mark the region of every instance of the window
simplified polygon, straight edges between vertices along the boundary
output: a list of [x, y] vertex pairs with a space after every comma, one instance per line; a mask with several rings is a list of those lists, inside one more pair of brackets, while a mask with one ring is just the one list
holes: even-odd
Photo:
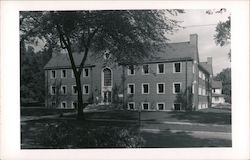
[[165, 103], [157, 103], [157, 109], [160, 110], [165, 110]]
[[71, 107], [75, 109], [77, 108], [77, 102], [72, 102], [72, 106]]
[[149, 103], [147, 102], [143, 102], [142, 105], [142, 110], [149, 110]]
[[135, 108], [135, 102], [128, 102], [128, 109], [130, 110], [134, 110]]
[[135, 84], [128, 84], [128, 86], [127, 93], [130, 94], [134, 94], [135, 86]]
[[64, 69], [65, 70], [61, 70], [61, 78], [66, 78], [66, 70]]
[[197, 94], [202, 95], [202, 89], [200, 85], [199, 88], [199, 92], [198, 90], [199, 93]]
[[179, 61], [178, 63], [174, 63], [174, 67], [173, 72], [176, 73], [180, 73], [181, 71], [181, 63]]
[[51, 95], [55, 95], [56, 93], [56, 87], [55, 86], [51, 86]]
[[160, 74], [164, 74], [165, 70], [164, 69], [164, 64], [158, 64], [157, 67], [157, 73]]
[[157, 83], [157, 94], [165, 94], [165, 83]]
[[89, 68], [84, 68], [83, 73], [83, 77], [88, 77], [89, 75]]
[[174, 110], [178, 111], [181, 110], [181, 104], [179, 103], [175, 103], [174, 106]]
[[104, 70], [103, 68], [104, 80], [104, 86], [111, 86], [112, 85], [111, 82], [112, 84], [111, 80], [112, 76], [111, 78], [111, 69], [107, 68], [105, 68]]
[[87, 84], [83, 85], [83, 94], [89, 94], [89, 86], [90, 85]]
[[173, 84], [173, 93], [176, 94], [181, 92], [181, 83], [180, 82], [176, 82], [174, 83]]
[[142, 68], [142, 72], [144, 75], [148, 75], [149, 73], [149, 65], [143, 65]]
[[143, 83], [142, 86], [142, 94], [149, 94], [149, 83]]
[[52, 102], [52, 108], [56, 108], [56, 102]]
[[66, 108], [67, 104], [66, 102], [61, 102], [61, 108]]
[[55, 70], [51, 70], [51, 77], [52, 79], [56, 78], [56, 71]]
[[61, 86], [61, 93], [65, 95], [67, 92], [67, 90], [66, 85], [62, 85], [64, 86]]
[[72, 85], [72, 94], [75, 95], [77, 94], [77, 86], [76, 85]]
[[128, 75], [135, 75], [135, 70], [134, 65], [130, 65], [129, 67], [128, 65]]

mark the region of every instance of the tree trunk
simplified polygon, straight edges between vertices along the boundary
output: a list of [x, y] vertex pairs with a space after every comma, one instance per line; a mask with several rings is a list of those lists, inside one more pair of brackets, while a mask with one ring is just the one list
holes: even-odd
[[78, 93], [77, 97], [78, 101], [77, 114], [77, 119], [84, 119], [84, 115], [83, 110], [84, 109], [83, 102], [82, 93], [81, 82], [80, 75], [79, 73], [75, 75], [76, 83], [76, 85]]

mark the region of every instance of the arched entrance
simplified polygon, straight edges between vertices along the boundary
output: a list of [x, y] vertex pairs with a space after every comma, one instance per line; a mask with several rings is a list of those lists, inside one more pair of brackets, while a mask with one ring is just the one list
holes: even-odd
[[102, 100], [104, 104], [110, 104], [112, 100], [112, 70], [109, 68], [107, 67], [103, 69], [102, 72]]

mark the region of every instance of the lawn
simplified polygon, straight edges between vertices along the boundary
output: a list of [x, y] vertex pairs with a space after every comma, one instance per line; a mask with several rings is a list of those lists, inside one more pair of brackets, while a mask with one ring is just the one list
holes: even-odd
[[21, 110], [21, 116], [40, 116], [55, 115], [59, 115], [63, 113], [76, 112], [72, 109], [50, 109], [43, 107], [22, 107]]
[[[195, 131], [211, 131], [215, 133], [224, 132], [231, 133], [231, 114], [230, 110], [211, 108], [195, 112], [141, 112], [141, 122], [139, 128], [138, 112], [134, 111], [120, 111], [98, 112], [93, 112], [85, 113], [85, 118], [88, 120], [75, 120], [75, 115], [58, 117], [48, 119], [33, 120], [21, 122], [21, 148], [25, 149], [30, 148], [125, 148], [130, 147], [134, 148], [161, 147], [226, 147], [231, 146], [231, 139], [209, 138], [201, 138], [192, 136], [188, 133]], [[38, 109], [40, 110], [32, 112], [32, 110], [21, 112], [25, 115], [33, 114], [34, 115], [42, 115], [55, 113], [57, 114], [56, 110], [46, 111], [43, 113], [38, 113], [44, 110]], [[198, 125], [181, 125], [162, 123], [164, 122], [185, 122], [197, 124]], [[140, 129], [150, 129], [153, 131], [145, 131]], [[160, 129], [160, 132], [156, 131]]]

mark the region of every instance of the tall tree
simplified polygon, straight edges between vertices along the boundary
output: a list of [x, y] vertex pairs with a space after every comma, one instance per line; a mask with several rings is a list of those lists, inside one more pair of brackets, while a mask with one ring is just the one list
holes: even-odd
[[[80, 76], [81, 74], [90, 50], [97, 54], [103, 54], [108, 51], [112, 56], [113, 61], [121, 64], [128, 63], [136, 63], [146, 57], [149, 57], [167, 40], [166, 33], [171, 32], [178, 27], [178, 22], [172, 19], [168, 18], [167, 14], [176, 15], [179, 13], [183, 13], [183, 10], [120, 10], [98, 11], [92, 10], [94, 11], [55, 11], [33, 12], [20, 12], [20, 32], [21, 40], [28, 40], [34, 42], [39, 38], [45, 40], [46, 42], [57, 41], [60, 43], [61, 48], [66, 50], [69, 57], [75, 78], [78, 94], [78, 117], [83, 117], [83, 104], [81, 84]], [[73, 55], [74, 50], [84, 55], [79, 66], [74, 61]]]

